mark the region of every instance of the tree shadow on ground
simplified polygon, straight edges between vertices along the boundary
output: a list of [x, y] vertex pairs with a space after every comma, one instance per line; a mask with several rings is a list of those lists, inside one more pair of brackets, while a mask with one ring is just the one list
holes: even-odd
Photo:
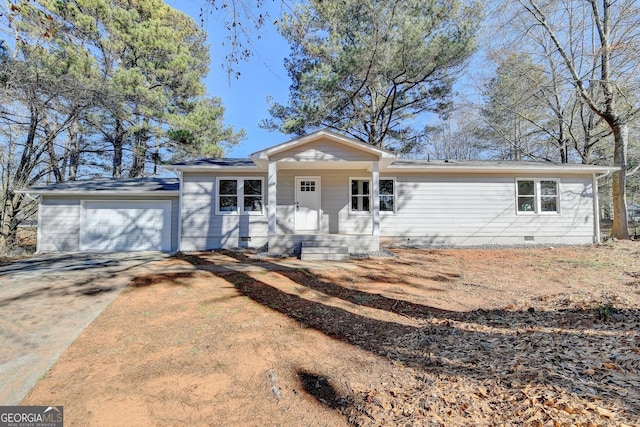
[[[530, 385], [541, 385], [561, 389], [570, 394], [589, 400], [601, 400], [613, 405], [624, 405], [627, 414], [640, 414], [640, 402], [634, 388], [640, 366], [640, 357], [632, 352], [638, 341], [637, 331], [640, 327], [640, 310], [611, 308], [609, 314], [602, 308], [560, 308], [552, 310], [476, 310], [465, 312], [454, 312], [352, 289], [328, 282], [306, 271], [277, 271], [281, 276], [296, 283], [303, 292], [298, 295], [284, 291], [246, 273], [225, 271], [213, 273], [233, 284], [241, 294], [310, 328], [420, 372], [445, 375], [450, 377], [467, 376], [481, 384], [490, 382], [509, 390], [523, 390]], [[311, 289], [325, 296], [339, 299], [353, 305], [386, 312], [391, 315], [384, 320], [304, 297], [304, 289]], [[242, 253], [226, 251], [226, 254], [242, 261], [247, 257]], [[189, 259], [197, 266], [207, 262], [193, 254]], [[628, 379], [624, 372], [634, 372], [635, 378]]]
[[158, 257], [150, 257], [145, 254], [130, 253], [123, 256], [106, 253], [96, 254], [81, 253], [77, 254], [62, 254], [38, 256], [18, 261], [6, 266], [0, 267], [0, 285], [6, 286], [5, 292], [0, 296], [0, 307], [5, 307], [14, 304], [31, 300], [74, 297], [93, 297], [115, 291], [124, 287], [126, 282], [115, 285], [107, 283], [135, 269], [158, 260]]

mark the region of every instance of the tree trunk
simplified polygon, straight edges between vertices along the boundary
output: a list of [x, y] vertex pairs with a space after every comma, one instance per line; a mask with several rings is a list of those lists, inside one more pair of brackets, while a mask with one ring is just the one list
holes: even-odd
[[113, 136], [111, 137], [113, 148], [112, 171], [112, 178], [121, 178], [122, 176], [123, 149], [124, 145], [125, 133], [121, 121], [117, 119], [116, 122]]
[[79, 145], [80, 137], [79, 126], [76, 120], [69, 129], [69, 166], [68, 179], [71, 181], [75, 181], [77, 176], [77, 172], [80, 162], [80, 143]]
[[612, 174], [612, 193], [614, 212], [611, 237], [618, 239], [629, 239], [628, 226], [627, 220], [628, 216], [626, 197], [626, 181], [628, 130], [626, 123], [615, 122], [612, 126], [615, 144], [614, 147], [614, 165], [621, 168]]
[[132, 165], [130, 170], [129, 177], [132, 178], [142, 177], [144, 174], [144, 170], [146, 155], [146, 144], [142, 141], [137, 141], [133, 148], [133, 156]]
[[144, 177], [144, 172], [148, 147], [149, 133], [148, 129], [149, 124], [147, 119], [143, 119], [139, 121], [140, 125], [135, 133], [135, 140], [133, 146], [133, 157], [132, 164], [129, 175], [130, 178]]
[[49, 158], [50, 170], [53, 174], [55, 178], [55, 182], [63, 182], [63, 175], [60, 169], [59, 164], [59, 160], [57, 155], [55, 151], [55, 136], [52, 131], [51, 127], [46, 118], [43, 118], [42, 122], [43, 124], [45, 141]]
[[0, 224], [0, 245], [5, 248], [14, 247], [17, 243], [17, 222], [15, 205], [16, 197], [19, 197], [13, 191], [9, 190], [6, 196], [3, 208], [4, 214], [2, 218], [2, 222]]

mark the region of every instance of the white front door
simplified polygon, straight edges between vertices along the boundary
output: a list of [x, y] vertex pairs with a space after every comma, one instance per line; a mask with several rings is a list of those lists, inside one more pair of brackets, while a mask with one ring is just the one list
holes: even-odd
[[315, 231], [319, 230], [320, 220], [320, 177], [296, 177], [295, 183], [296, 187], [295, 196], [295, 227], [296, 231]]

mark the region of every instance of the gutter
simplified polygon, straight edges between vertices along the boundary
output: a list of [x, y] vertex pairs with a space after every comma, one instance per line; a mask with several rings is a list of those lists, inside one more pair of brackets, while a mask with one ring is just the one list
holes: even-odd
[[261, 168], [257, 166], [231, 166], [209, 165], [198, 165], [196, 166], [172, 166], [171, 171], [175, 173], [179, 171], [194, 172], [223, 172], [229, 171], [230, 172], [262, 172], [266, 169]]
[[499, 167], [483, 166], [449, 165], [438, 164], [422, 165], [418, 166], [414, 165], [396, 165], [392, 164], [383, 170], [387, 173], [401, 172], [422, 173], [432, 174], [435, 173], [452, 174], [457, 173], [461, 174], [465, 173], [476, 173], [509, 174], [514, 173], [529, 174], [534, 173], [563, 174], [582, 175], [587, 174], [606, 173], [607, 175], [619, 168], [603, 167], [590, 167], [586, 168], [580, 166], [570, 167], [548, 166], [544, 167], [534, 166], [529, 167], [517, 166]]
[[48, 196], [69, 196], [73, 197], [84, 196], [134, 196], [138, 197], [147, 196], [174, 196], [179, 195], [179, 190], [164, 190], [142, 191], [126, 191], [110, 190], [106, 191], [102, 190], [82, 191], [62, 190], [17, 190], [16, 193], [27, 194], [33, 194], [41, 196], [43, 195]]
[[178, 219], [177, 244], [176, 251], [181, 253], [182, 249], [182, 221], [183, 191], [184, 185], [183, 178], [183, 174], [182, 170], [176, 168], [172, 168], [171, 171], [176, 175], [179, 180], [179, 186], [178, 209]]

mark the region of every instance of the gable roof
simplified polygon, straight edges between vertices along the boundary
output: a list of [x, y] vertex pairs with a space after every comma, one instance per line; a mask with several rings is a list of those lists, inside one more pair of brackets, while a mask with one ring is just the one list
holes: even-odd
[[75, 195], [109, 195], [113, 194], [124, 195], [147, 195], [151, 194], [176, 195], [179, 193], [179, 178], [169, 178], [149, 177], [147, 178], [117, 179], [118, 178], [100, 178], [85, 180], [71, 181], [31, 187], [27, 189], [17, 191], [22, 193], [56, 195], [56, 194]]
[[[393, 152], [337, 133], [326, 129], [307, 135], [295, 138], [283, 143], [252, 153], [249, 158], [228, 158], [206, 159], [173, 164], [170, 168], [176, 171], [202, 172], [216, 170], [222, 170], [232, 172], [258, 172], [267, 170], [269, 160], [277, 159], [277, 155], [296, 148], [303, 149], [305, 145], [323, 140], [332, 142], [361, 152], [371, 159], [379, 159], [379, 170], [387, 172], [444, 173], [512, 173], [530, 174], [539, 173], [556, 173], [580, 175], [591, 174], [606, 174], [616, 171], [618, 167], [575, 164], [556, 164], [545, 162], [494, 160], [479, 160], [471, 161], [449, 160], [423, 160], [401, 159]], [[371, 160], [356, 162], [307, 162], [305, 166], [322, 164], [322, 167], [333, 168], [348, 166], [361, 166], [371, 164]], [[299, 167], [299, 162], [291, 162], [292, 166]]]
[[380, 166], [384, 167], [396, 159], [396, 154], [388, 150], [368, 144], [358, 140], [334, 132], [327, 129], [323, 129], [288, 141], [256, 152], [251, 154], [250, 158], [254, 161], [256, 165], [266, 168], [268, 163], [269, 157], [291, 149], [300, 146], [315, 142], [321, 139], [326, 139], [352, 148], [377, 157], [380, 161]]

